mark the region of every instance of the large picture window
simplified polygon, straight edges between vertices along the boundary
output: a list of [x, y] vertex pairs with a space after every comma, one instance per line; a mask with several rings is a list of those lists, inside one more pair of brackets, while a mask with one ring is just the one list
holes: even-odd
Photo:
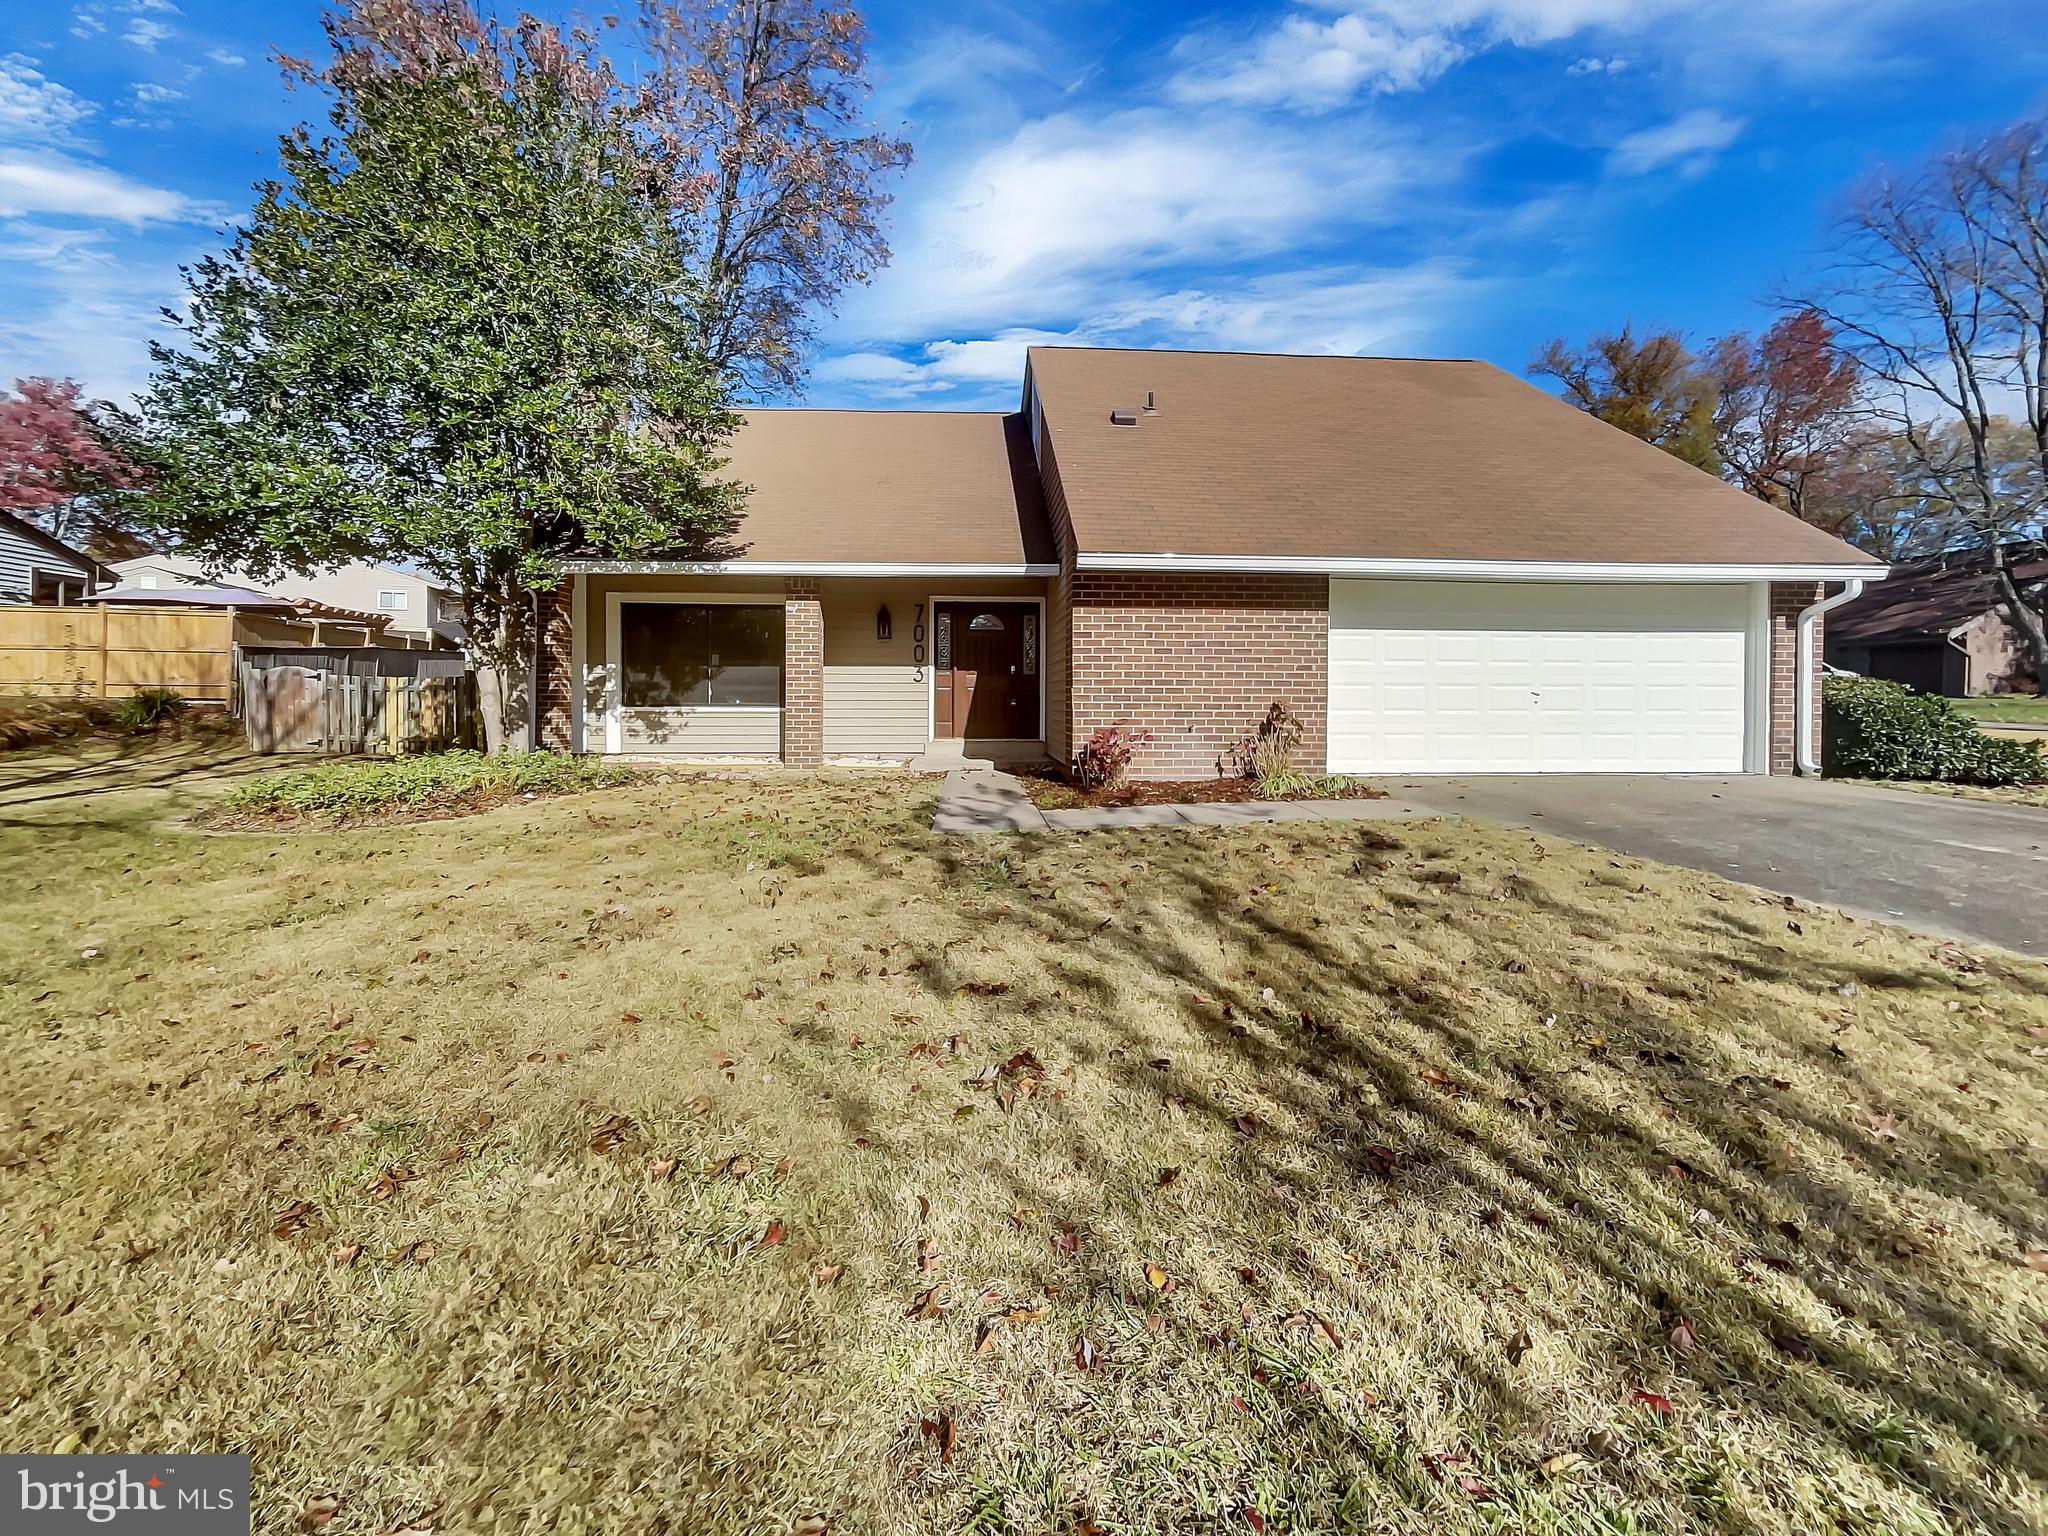
[[621, 702], [625, 708], [777, 707], [781, 704], [785, 614], [780, 606], [632, 602], [619, 605]]

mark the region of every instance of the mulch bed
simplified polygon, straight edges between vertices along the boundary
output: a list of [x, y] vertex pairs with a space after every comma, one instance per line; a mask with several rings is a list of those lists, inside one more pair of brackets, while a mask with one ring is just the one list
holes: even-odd
[[[1201, 803], [1233, 803], [1259, 800], [1251, 780], [1219, 777], [1191, 781], [1131, 780], [1117, 787], [1085, 790], [1061, 775], [1022, 773], [1017, 775], [1035, 805], [1042, 809], [1106, 808]], [[1385, 792], [1357, 782], [1337, 796], [1283, 796], [1279, 799], [1345, 798], [1349, 799], [1386, 798]]]

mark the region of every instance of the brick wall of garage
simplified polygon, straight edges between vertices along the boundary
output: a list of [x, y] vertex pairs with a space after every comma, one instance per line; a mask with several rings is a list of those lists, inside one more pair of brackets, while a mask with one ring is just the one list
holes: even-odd
[[1211, 777], [1231, 743], [1252, 731], [1271, 703], [1281, 700], [1302, 720], [1305, 730], [1296, 765], [1306, 771], [1323, 772], [1327, 715], [1328, 581], [1322, 577], [1205, 573], [1114, 573], [1078, 570], [1066, 584], [1071, 662], [1071, 741], [1077, 746], [1095, 730], [1111, 725], [1153, 735], [1133, 758], [1134, 775], [1153, 778]]
[[[1796, 771], [1796, 728], [1797, 618], [1804, 609], [1821, 599], [1824, 589], [1817, 583], [1782, 583], [1771, 586], [1769, 612], [1770, 658], [1770, 702], [1769, 773], [1790, 774]], [[1814, 718], [1812, 728], [1812, 747], [1817, 760], [1820, 749], [1822, 725], [1819, 697], [1825, 616], [1815, 621], [1813, 647]]]

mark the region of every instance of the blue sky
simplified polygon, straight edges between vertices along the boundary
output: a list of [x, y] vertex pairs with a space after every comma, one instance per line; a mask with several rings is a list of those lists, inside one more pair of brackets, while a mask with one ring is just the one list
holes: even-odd
[[[1033, 341], [1480, 356], [1519, 372], [1542, 340], [1623, 322], [1675, 325], [1699, 339], [1768, 320], [1768, 301], [1811, 264], [1831, 199], [1873, 164], [1913, 160], [1961, 133], [2048, 108], [2048, 36], [2038, 0], [1991, 0], [1970, 7], [1901, 0], [1302, 0], [1225, 4], [1035, 0], [1029, 5], [883, 0], [871, 6], [878, 120], [902, 126], [918, 149], [891, 218], [896, 261], [826, 325], [806, 399], [815, 404], [999, 406], [1015, 399], [1023, 346]], [[177, 266], [213, 248], [272, 166], [277, 135], [318, 105], [284, 87], [267, 55], [317, 46], [317, 7], [287, 3], [121, 0], [35, 6], [12, 0], [0, 15], [0, 378], [52, 372], [119, 399], [143, 382], [159, 309], [180, 302]]]

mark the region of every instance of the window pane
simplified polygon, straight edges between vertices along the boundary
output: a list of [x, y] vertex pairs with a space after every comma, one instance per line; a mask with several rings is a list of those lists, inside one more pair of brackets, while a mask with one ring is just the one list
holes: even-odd
[[744, 607], [721, 605], [709, 609], [711, 668], [709, 701], [716, 705], [780, 706], [784, 649], [783, 610], [779, 607]]
[[675, 604], [622, 604], [620, 612], [621, 636], [621, 697], [624, 707], [677, 707], [709, 703], [709, 643], [707, 611], [704, 607]]

